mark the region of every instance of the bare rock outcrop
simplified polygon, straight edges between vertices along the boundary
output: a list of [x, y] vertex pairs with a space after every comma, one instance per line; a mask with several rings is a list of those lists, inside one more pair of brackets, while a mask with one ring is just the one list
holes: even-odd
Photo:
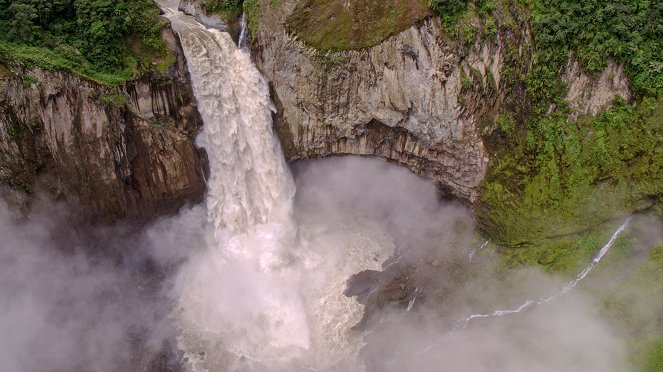
[[566, 99], [569, 103], [571, 111], [571, 119], [576, 120], [578, 116], [585, 115], [595, 116], [611, 106], [614, 100], [619, 97], [627, 101], [631, 98], [631, 94], [628, 80], [624, 72], [624, 66], [609, 60], [607, 67], [601, 73], [594, 76], [589, 75], [580, 65], [578, 61], [571, 59], [568, 64], [563, 79], [569, 88]]
[[55, 198], [67, 200], [91, 218], [111, 221], [122, 218], [145, 219], [176, 210], [185, 203], [201, 201], [205, 190], [204, 172], [206, 168], [206, 154], [194, 144], [194, 139], [202, 124], [193, 96], [185, 61], [177, 40], [170, 30], [164, 30], [164, 37], [173, 52], [177, 54], [177, 63], [166, 74], [152, 73], [118, 87], [103, 86], [67, 72], [32, 69], [16, 66], [0, 80], [2, 107], [0, 114], [0, 182], [27, 193], [44, 189]]
[[288, 159], [295, 160], [345, 154], [381, 157], [406, 166], [417, 173], [435, 180], [444, 191], [468, 201], [476, 200], [478, 186], [486, 170], [488, 159], [477, 125], [480, 116], [497, 103], [498, 97], [477, 97], [489, 101], [481, 104], [461, 103], [463, 69], [479, 68], [484, 74], [491, 69], [499, 73], [501, 60], [499, 48], [478, 48], [471, 55], [461, 56], [443, 41], [439, 21], [434, 18], [412, 27], [372, 48], [358, 51], [328, 52], [317, 51], [286, 35], [284, 24], [287, 13], [293, 6], [292, 1], [283, 1], [279, 12], [260, 18], [258, 33], [253, 37], [257, 64], [269, 80], [277, 110], [275, 123]]
[[[287, 32], [287, 19], [297, 5], [299, 0], [283, 0], [277, 3], [263, 1], [253, 40], [253, 49], [257, 65], [270, 81], [271, 93], [277, 107], [275, 124], [289, 161], [344, 154], [381, 157], [406, 166], [416, 173], [436, 181], [444, 192], [473, 203], [478, 196], [478, 189], [487, 169], [489, 157], [484, 141], [496, 127], [496, 117], [505, 107], [527, 115], [528, 109], [522, 87], [510, 90], [502, 76], [507, 66], [513, 79], [514, 72], [524, 76], [531, 67], [533, 39], [526, 21], [492, 38], [479, 40], [469, 47], [456, 46], [444, 32], [438, 17], [432, 17], [368, 49], [353, 51], [320, 51], [306, 45]], [[570, 87], [568, 97], [574, 117], [584, 114], [595, 115], [607, 108], [618, 95], [628, 100], [630, 94], [622, 67], [611, 63], [599, 77], [590, 77], [572, 60], [566, 70], [566, 81]]]

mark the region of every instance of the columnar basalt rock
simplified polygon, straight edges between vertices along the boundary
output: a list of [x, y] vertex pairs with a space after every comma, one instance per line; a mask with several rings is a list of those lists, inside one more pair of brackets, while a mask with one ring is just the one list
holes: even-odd
[[56, 198], [71, 202], [92, 218], [108, 221], [124, 218], [142, 219], [177, 210], [183, 203], [201, 201], [205, 188], [204, 174], [206, 167], [205, 152], [195, 146], [194, 139], [202, 123], [195, 106], [185, 62], [175, 35], [168, 29], [163, 34], [169, 46], [177, 55], [177, 64], [164, 74], [152, 73], [119, 87], [102, 86], [66, 72], [16, 67], [13, 73], [0, 80], [3, 108], [0, 114], [0, 182], [25, 191], [45, 190]]
[[[273, 97], [277, 106], [276, 128], [283, 142], [287, 158], [293, 160], [345, 154], [381, 157], [406, 166], [417, 173], [435, 180], [444, 191], [468, 201], [474, 201], [477, 196], [477, 188], [486, 170], [488, 159], [477, 125], [478, 119], [497, 103], [499, 97], [479, 95], [475, 98], [488, 100], [487, 104], [473, 104], [461, 103], [463, 69], [479, 67], [484, 74], [488, 70], [499, 72], [502, 59], [498, 48], [478, 48], [469, 55], [461, 56], [444, 43], [438, 19], [432, 19], [411, 28], [367, 50], [338, 52], [316, 51], [287, 35], [284, 26], [285, 18], [282, 14], [262, 18], [254, 43], [257, 63], [271, 83]], [[292, 9], [291, 2], [283, 1], [282, 12]]]
[[[288, 17], [297, 6], [299, 0], [283, 0], [277, 3], [262, 2], [259, 18], [254, 20], [258, 30], [252, 37], [256, 62], [270, 82], [272, 96], [277, 107], [275, 124], [289, 161], [336, 155], [378, 156], [403, 165], [417, 173], [434, 180], [446, 193], [472, 203], [477, 199], [479, 186], [486, 172], [490, 156], [483, 142], [496, 128], [496, 117], [506, 107], [527, 113], [527, 100], [520, 102], [502, 76], [506, 54], [511, 57], [511, 72], [524, 75], [531, 67], [533, 48], [532, 34], [526, 24], [497, 34], [495, 38], [482, 39], [469, 46], [460, 47], [446, 35], [437, 17], [432, 17], [368, 49], [353, 51], [321, 51], [308, 46], [288, 33]], [[572, 118], [585, 114], [596, 115], [609, 107], [615, 97], [630, 98], [629, 87], [621, 66], [611, 63], [600, 76], [590, 77], [571, 58], [563, 74], [570, 89], [567, 99], [570, 103]]]

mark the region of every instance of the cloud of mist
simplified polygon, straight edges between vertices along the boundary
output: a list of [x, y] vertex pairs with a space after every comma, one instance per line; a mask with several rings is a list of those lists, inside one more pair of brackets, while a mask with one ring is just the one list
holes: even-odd
[[393, 315], [388, 323], [376, 325], [372, 334], [367, 337], [368, 341], [364, 354], [372, 371], [501, 371], [517, 372], [534, 371], [551, 372], [555, 371], [576, 372], [594, 371], [625, 372], [630, 370], [623, 336], [608, 321], [601, 318], [600, 306], [584, 292], [575, 290], [546, 304], [533, 307], [518, 314], [473, 320], [463, 329], [456, 329], [456, 321], [473, 314], [489, 314], [498, 309], [517, 309], [527, 299], [538, 299], [543, 294], [555, 293], [565, 282], [535, 270], [526, 270], [505, 278], [484, 277], [480, 285], [474, 282], [459, 285], [455, 292], [442, 299], [430, 300], [412, 313]]
[[24, 218], [12, 212], [0, 201], [0, 370], [10, 372], [69, 371], [171, 370], [176, 367], [169, 364], [163, 353], [174, 331], [167, 318], [169, 305], [159, 293], [158, 279], [147, 272], [143, 261], [129, 254], [118, 254], [127, 247], [132, 241], [123, 240], [124, 229], [87, 229], [84, 224], [74, 218], [62, 207], [42, 201], [33, 206], [30, 218]]
[[[458, 204], [440, 199], [434, 186], [404, 169], [376, 160], [352, 158], [338, 158], [296, 164], [294, 168], [298, 188], [296, 208], [300, 228], [335, 229], [358, 215], [384, 226], [395, 246], [401, 246], [400, 254], [406, 257], [402, 277], [390, 278], [405, 283], [406, 287], [420, 286], [419, 302], [411, 311], [406, 311], [408, 301], [392, 301], [391, 306], [377, 306], [366, 327], [369, 331], [361, 354], [366, 360], [369, 371], [579, 371], [628, 371], [625, 343], [622, 337], [609, 322], [601, 318], [600, 309], [589, 295], [576, 290], [550, 303], [512, 316], [476, 320], [447, 340], [457, 321], [475, 313], [489, 313], [499, 309], [516, 309], [527, 299], [536, 299], [558, 292], [566, 281], [533, 269], [496, 273], [490, 264], [472, 265], [467, 262], [468, 253], [476, 247], [472, 220], [467, 210]], [[407, 300], [417, 295], [411, 287], [401, 292], [409, 292]]]
[[[434, 185], [404, 169], [380, 160], [349, 157], [300, 162], [292, 166], [297, 187], [294, 209], [297, 236], [287, 240], [281, 268], [267, 276], [260, 268], [237, 261], [232, 265], [211, 252], [207, 211], [204, 205], [183, 208], [179, 215], [160, 219], [142, 231], [119, 227], [88, 229], [60, 207], [43, 202], [34, 207], [28, 220], [14, 214], [2, 203], [0, 208], [0, 370], [12, 372], [69, 371], [181, 371], [176, 347], [186, 345], [189, 370], [232, 371], [362, 371], [364, 359], [368, 371], [514, 371], [582, 371], [629, 372], [623, 338], [601, 315], [593, 298], [578, 289], [545, 305], [508, 317], [475, 320], [453, 338], [446, 337], [456, 321], [474, 313], [516, 308], [524, 301], [557, 292], [566, 280], [531, 269], [497, 274], [488, 263], [467, 263], [468, 253], [477, 246], [471, 213], [461, 204], [441, 199]], [[232, 343], [227, 337], [245, 338], [244, 343], [269, 350], [270, 342], [287, 344], [308, 336], [310, 349], [299, 349], [292, 360], [284, 361], [281, 355], [261, 360], [231, 354], [225, 348]], [[343, 295], [349, 278], [363, 269], [378, 272], [394, 261], [393, 272], [381, 281], [366, 281], [366, 305], [373, 314], [365, 320], [363, 330], [351, 329], [362, 319], [364, 306]], [[276, 319], [289, 319], [282, 328], [283, 339], [261, 340], [269, 311], [282, 312]], [[269, 249], [269, 230], [254, 241], [237, 240], [247, 248]], [[178, 317], [182, 303], [187, 305], [191, 315], [186, 322]], [[417, 301], [409, 312], [407, 308], [414, 295]], [[298, 327], [291, 324], [305, 324], [306, 334]]]
[[297, 186], [296, 208], [298, 223], [303, 224], [315, 223], [326, 226], [332, 226], [353, 216], [371, 220], [384, 226], [394, 241], [404, 252], [408, 251], [414, 256], [423, 256], [432, 261], [439, 255], [448, 258], [466, 254], [459, 245], [468, 244], [474, 224], [468, 211], [459, 203], [441, 199], [440, 195], [433, 183], [413, 174], [405, 168], [376, 159], [349, 157], [309, 161], [295, 164], [294, 170]]

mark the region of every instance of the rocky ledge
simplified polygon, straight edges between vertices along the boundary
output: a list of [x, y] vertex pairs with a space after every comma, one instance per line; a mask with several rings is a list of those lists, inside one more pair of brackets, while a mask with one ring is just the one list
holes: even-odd
[[166, 73], [152, 73], [118, 87], [103, 86], [70, 73], [14, 66], [12, 70], [6, 69], [0, 80], [2, 108], [0, 112], [0, 182], [28, 194], [44, 190], [56, 199], [65, 199], [91, 218], [109, 221], [120, 219], [146, 219], [176, 210], [185, 203], [201, 201], [205, 190], [206, 153], [195, 145], [194, 139], [202, 124], [194, 99], [185, 61], [178, 39], [168, 28], [162, 33], [169, 47], [177, 56], [177, 62]]

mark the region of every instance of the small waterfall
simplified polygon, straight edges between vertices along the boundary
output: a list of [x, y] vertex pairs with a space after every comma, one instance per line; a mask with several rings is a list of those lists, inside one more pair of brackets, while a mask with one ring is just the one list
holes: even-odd
[[[451, 339], [459, 332], [467, 327], [473, 320], [478, 319], [508, 316], [522, 312], [533, 307], [545, 304], [567, 293], [586, 277], [597, 264], [603, 259], [615, 242], [622, 234], [630, 222], [630, 216], [624, 222], [613, 234], [610, 239], [599, 251], [592, 260], [575, 279], [565, 284], [560, 291], [548, 297], [541, 298], [537, 300], [528, 299], [515, 309], [504, 309], [496, 310], [490, 313], [480, 314], [473, 314], [465, 318], [456, 321], [452, 329], [427, 347], [415, 355], [420, 355], [430, 351], [436, 347], [441, 341]], [[488, 242], [481, 246], [484, 247]]]
[[478, 247], [471, 251], [468, 257], [468, 263], [472, 263], [474, 258], [479, 253], [490, 243], [490, 240], [486, 240], [482, 245]]
[[241, 19], [241, 28], [238, 40], [238, 47], [241, 48], [247, 46], [246, 40], [248, 35], [248, 22], [246, 17], [246, 13], [243, 13]]

